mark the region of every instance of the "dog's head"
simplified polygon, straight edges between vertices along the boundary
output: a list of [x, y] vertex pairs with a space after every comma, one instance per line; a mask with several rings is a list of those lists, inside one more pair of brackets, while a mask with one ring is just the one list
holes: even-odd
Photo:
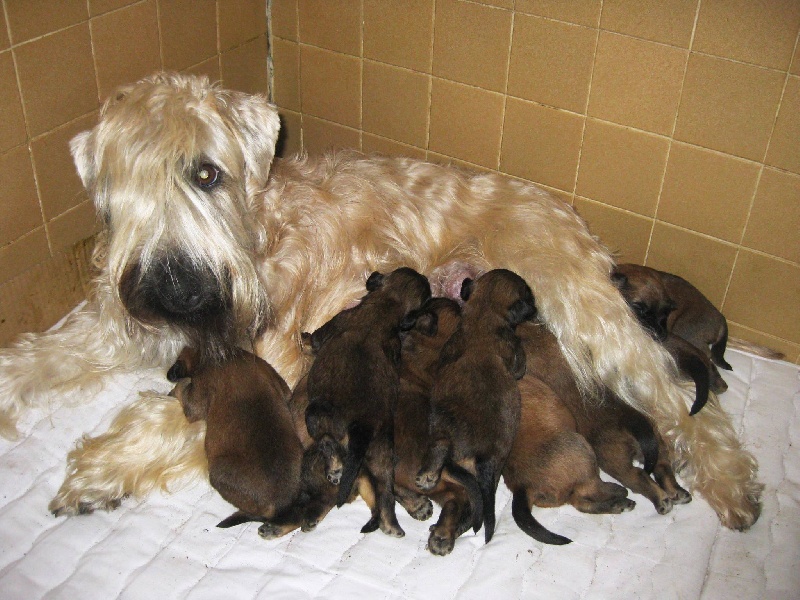
[[366, 288], [369, 296], [378, 293], [393, 300], [401, 307], [403, 314], [407, 314], [420, 308], [425, 302], [431, 298], [431, 289], [427, 278], [413, 269], [406, 267], [401, 267], [388, 274], [382, 274], [374, 271], [369, 277], [366, 283]]
[[461, 297], [467, 304], [484, 311], [491, 311], [496, 313], [514, 327], [525, 321], [532, 320], [537, 314], [534, 296], [528, 284], [518, 275], [506, 269], [494, 269], [484, 274], [476, 280], [466, 279], [462, 282]]
[[665, 288], [657, 272], [650, 268], [631, 264], [621, 264], [616, 267], [612, 273], [612, 281], [619, 290], [639, 321], [651, 334], [656, 340], [663, 341], [667, 336], [667, 321], [669, 316], [675, 309], [675, 305], [669, 297]]
[[256, 219], [256, 193], [266, 185], [279, 127], [277, 111], [264, 97], [217, 89], [204, 77], [175, 74], [158, 74], [119, 89], [103, 106], [97, 126], [73, 138], [71, 148], [76, 167], [108, 232], [104, 266], [118, 298], [133, 319], [150, 327], [170, 326], [201, 337], [200, 346], [230, 344], [245, 333], [256, 334], [267, 312], [266, 297], [253, 262], [265, 236]]

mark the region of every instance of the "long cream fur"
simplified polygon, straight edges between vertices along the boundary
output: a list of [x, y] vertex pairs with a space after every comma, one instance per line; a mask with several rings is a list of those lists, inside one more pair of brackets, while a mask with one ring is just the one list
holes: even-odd
[[[677, 384], [673, 360], [638, 325], [609, 278], [613, 260], [573, 210], [534, 185], [491, 174], [474, 175], [411, 159], [368, 157], [350, 152], [275, 161], [270, 173], [278, 127], [277, 113], [263, 98], [215, 89], [204, 78], [161, 74], [124, 88], [104, 106], [98, 126], [72, 141], [76, 165], [108, 228], [96, 256], [100, 271], [91, 303], [58, 332], [25, 337], [19, 345], [0, 354], [0, 426], [6, 435], [13, 433], [16, 418], [26, 406], [40, 404], [48, 395], [100, 382], [109, 370], [168, 365], [185, 339], [184, 331], [170, 323], [142, 323], [129, 316], [118, 292], [123, 271], [135, 262], [144, 272], [165, 249], [179, 250], [220, 277], [231, 275], [231, 316], [244, 345], [249, 343], [293, 385], [307, 368], [300, 346], [300, 333], [314, 330], [362, 295], [367, 274], [407, 265], [431, 276], [455, 263], [470, 263], [477, 271], [501, 266], [519, 272], [533, 288], [540, 314], [557, 337], [587, 397], [598, 384], [608, 386], [627, 402], [654, 416], [675, 449], [675, 459], [688, 485], [706, 498], [726, 526], [744, 530], [757, 519], [760, 509], [756, 462], [740, 443], [728, 417], [713, 401], [695, 417], [688, 416], [689, 391]], [[51, 505], [53, 512], [70, 514], [114, 506], [124, 495], [141, 495], [171, 479], [202, 472], [201, 433], [191, 430], [173, 400], [142, 399], [122, 412], [105, 435], [83, 441], [69, 456], [68, 476]], [[210, 193], [193, 187], [186, 170], [198, 160], [211, 160], [222, 167], [226, 184]], [[142, 451], [141, 461], [131, 461], [131, 447]]]

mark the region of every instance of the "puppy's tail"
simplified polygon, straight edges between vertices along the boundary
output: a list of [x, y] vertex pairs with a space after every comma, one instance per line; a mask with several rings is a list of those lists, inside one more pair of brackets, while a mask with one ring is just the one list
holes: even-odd
[[250, 515], [241, 511], [237, 511], [232, 514], [217, 524], [217, 528], [228, 528], [240, 525], [241, 524], [251, 522], [264, 522], [264, 519], [256, 516]]
[[692, 354], [682, 355], [677, 362], [680, 371], [694, 380], [696, 389], [695, 400], [690, 411], [690, 415], [694, 415], [702, 409], [707, 402], [710, 384], [710, 363], [707, 365], [699, 356]]
[[525, 489], [514, 492], [512, 502], [512, 515], [519, 528], [526, 534], [540, 542], [553, 545], [562, 545], [571, 543], [572, 540], [563, 536], [553, 533], [541, 525], [532, 515], [528, 505]]
[[498, 479], [492, 463], [480, 461], [476, 461], [477, 482], [480, 488], [483, 502], [484, 530], [485, 536], [485, 543], [487, 543], [492, 539], [495, 529], [496, 520], [495, 511], [495, 496]]
[[342, 476], [337, 497], [337, 507], [340, 508], [347, 502], [351, 495], [353, 487], [359, 473], [372, 437], [370, 431], [365, 427], [358, 423], [353, 423], [350, 427], [348, 433], [349, 440], [348, 445], [348, 450], [344, 460]]
[[465, 488], [472, 510], [472, 528], [476, 534], [483, 524], [483, 499], [480, 487], [476, 478], [468, 471], [450, 460], [448, 460], [442, 472], [442, 477], [449, 481], [453, 481]]
[[712, 360], [717, 366], [726, 370], [733, 371], [732, 366], [724, 359], [724, 355], [728, 340], [728, 335], [727, 324], [726, 324], [720, 340], [711, 346], [711, 356]]
[[633, 410], [625, 425], [628, 431], [633, 435], [640, 447], [643, 455], [644, 469], [648, 474], [652, 474], [658, 459], [659, 450], [657, 441], [652, 424], [643, 414], [636, 410]]

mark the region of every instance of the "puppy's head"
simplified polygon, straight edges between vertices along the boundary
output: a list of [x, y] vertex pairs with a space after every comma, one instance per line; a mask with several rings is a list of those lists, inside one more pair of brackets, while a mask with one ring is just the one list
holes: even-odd
[[498, 314], [514, 327], [525, 321], [533, 320], [537, 313], [534, 296], [528, 284], [518, 275], [506, 269], [495, 269], [484, 274], [476, 280], [466, 279], [462, 282], [461, 297], [466, 303], [484, 310], [490, 310]]
[[431, 289], [427, 278], [413, 269], [406, 267], [402, 267], [386, 275], [374, 271], [369, 277], [366, 283], [368, 294], [380, 294], [391, 298], [401, 306], [405, 314], [418, 309], [431, 298]]
[[634, 313], [638, 320], [651, 334], [656, 340], [663, 341], [667, 336], [667, 321], [669, 316], [675, 309], [675, 305], [669, 297], [663, 283], [655, 270], [642, 266], [630, 264], [623, 264], [617, 266], [612, 273], [612, 281]]
[[429, 354], [431, 362], [435, 361], [442, 347], [455, 331], [460, 320], [461, 308], [457, 302], [448, 298], [437, 297], [429, 300], [419, 309], [409, 313], [400, 325], [401, 332], [402, 350], [404, 359], [423, 353]]

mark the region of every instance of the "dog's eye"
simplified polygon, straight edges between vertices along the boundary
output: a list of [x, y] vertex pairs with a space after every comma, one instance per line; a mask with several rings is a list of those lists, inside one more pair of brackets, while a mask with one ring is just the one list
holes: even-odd
[[203, 163], [198, 168], [195, 175], [195, 179], [200, 188], [207, 190], [217, 186], [221, 181], [221, 172], [219, 168], [210, 163]]

